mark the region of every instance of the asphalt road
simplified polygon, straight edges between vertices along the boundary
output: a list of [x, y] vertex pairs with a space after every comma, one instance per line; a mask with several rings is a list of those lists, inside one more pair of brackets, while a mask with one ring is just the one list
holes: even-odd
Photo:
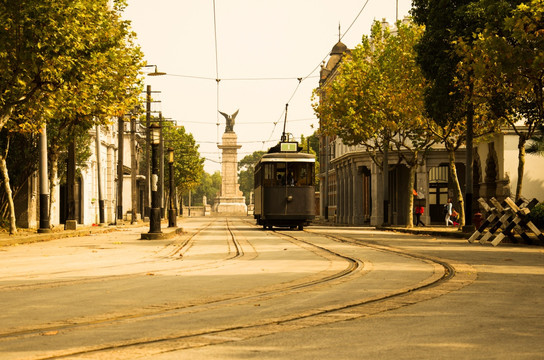
[[544, 247], [504, 244], [493, 248], [470, 243], [463, 239], [387, 232], [367, 228], [310, 226], [306, 231], [264, 231], [248, 218], [207, 218], [183, 218], [183, 234], [168, 240], [140, 241], [140, 234], [148, 228], [128, 227], [124, 230], [15, 246], [0, 247], [0, 305], [0, 359], [43, 359], [56, 358], [99, 359], [478, 359], [544, 359]]

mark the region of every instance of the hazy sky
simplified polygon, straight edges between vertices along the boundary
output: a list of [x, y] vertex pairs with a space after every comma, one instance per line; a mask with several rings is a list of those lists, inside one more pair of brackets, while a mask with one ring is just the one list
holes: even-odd
[[[301, 134], [312, 135], [318, 124], [311, 106], [311, 91], [317, 87], [320, 65], [338, 40], [340, 23], [343, 43], [352, 48], [360, 43], [362, 35], [369, 34], [372, 21], [385, 19], [393, 24], [396, 14], [396, 0], [215, 0], [216, 38], [214, 34], [214, 0], [128, 0], [125, 18], [130, 20], [148, 64], [156, 65], [169, 75], [157, 77], [146, 77], [145, 84], [160, 92], [152, 96], [161, 102], [153, 105], [153, 110], [161, 110], [164, 117], [174, 119], [192, 133], [200, 147], [201, 155], [206, 157], [205, 170], [210, 173], [220, 169], [220, 152], [217, 146], [225, 129], [225, 120], [216, 110], [231, 114], [240, 109], [234, 128], [240, 145], [238, 160], [257, 150], [266, 150], [277, 143], [283, 130], [285, 104], [289, 101], [286, 132], [298, 139]], [[402, 19], [410, 10], [412, 0], [398, 0], [398, 16]], [[216, 41], [217, 45], [217, 68], [216, 63]], [[215, 78], [221, 79], [218, 86]]]

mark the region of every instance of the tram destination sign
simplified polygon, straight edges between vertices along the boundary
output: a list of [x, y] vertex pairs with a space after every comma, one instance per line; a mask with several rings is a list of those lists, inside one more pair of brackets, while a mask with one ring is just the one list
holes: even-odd
[[281, 142], [280, 145], [280, 151], [283, 152], [297, 152], [298, 148], [298, 142]]

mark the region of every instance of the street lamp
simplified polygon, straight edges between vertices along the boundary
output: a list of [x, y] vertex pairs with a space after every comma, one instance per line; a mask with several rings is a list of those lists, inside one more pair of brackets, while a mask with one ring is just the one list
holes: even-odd
[[164, 72], [159, 72], [157, 69], [157, 65], [147, 65], [147, 67], [154, 67], [154, 72], [146, 74], [148, 75], [146, 76], [159, 76], [166, 75], [166, 73]]
[[168, 151], [169, 161], [169, 184], [170, 190], [168, 218], [169, 223], [169, 227], [177, 227], [176, 220], [176, 211], [174, 205], [175, 194], [173, 173], [174, 153], [174, 149], [170, 146], [167, 151]]
[[160, 127], [156, 124], [152, 124], [149, 129], [152, 151], [152, 162], [151, 187], [152, 202], [150, 212], [150, 229], [149, 233], [161, 233], [160, 199], [160, 195], [158, 191], [158, 167], [159, 162], [158, 155], [158, 149], [160, 142]]
[[[141, 215], [144, 219], [148, 217], [150, 212], [150, 198], [150, 153], [149, 149], [150, 145], [150, 136], [149, 132], [151, 121], [151, 96], [152, 92], [151, 89], [151, 85], [147, 85], [146, 92], [146, 135], [145, 158], [145, 176], [146, 180], [145, 183], [144, 210], [144, 214]], [[166, 75], [166, 73], [157, 71], [157, 65], [146, 65], [143, 67], [153, 67], [154, 71], [145, 75], [150, 76], [157, 76]]]

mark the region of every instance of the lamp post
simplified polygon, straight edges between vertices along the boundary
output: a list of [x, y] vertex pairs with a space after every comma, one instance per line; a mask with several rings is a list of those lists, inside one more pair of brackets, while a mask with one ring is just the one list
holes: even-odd
[[[152, 92], [151, 89], [151, 85], [147, 85], [146, 90], [146, 140], [145, 163], [145, 175], [146, 179], [145, 183], [144, 210], [144, 214], [141, 216], [144, 217], [149, 216], [150, 206], [149, 208], [150, 184], [150, 165], [149, 152], [150, 136], [149, 132], [151, 119], [151, 96]], [[157, 65], [145, 65], [145, 67], [153, 67], [154, 71], [146, 74], [149, 76], [160, 76], [167, 74], [164, 72], [159, 72], [157, 69]]]
[[171, 146], [168, 149], [169, 162], [168, 160], [169, 166], [169, 186], [170, 190], [168, 215], [169, 227], [177, 227], [176, 220], [176, 211], [174, 205], [175, 194], [174, 183], [173, 172], [174, 154], [174, 150]]
[[149, 129], [151, 141], [152, 155], [152, 171], [150, 188], [151, 186], [151, 198], [150, 221], [150, 229], [149, 233], [161, 233], [160, 194], [158, 190], [158, 172], [159, 164], [158, 153], [160, 141], [160, 128], [157, 124], [152, 124]]

